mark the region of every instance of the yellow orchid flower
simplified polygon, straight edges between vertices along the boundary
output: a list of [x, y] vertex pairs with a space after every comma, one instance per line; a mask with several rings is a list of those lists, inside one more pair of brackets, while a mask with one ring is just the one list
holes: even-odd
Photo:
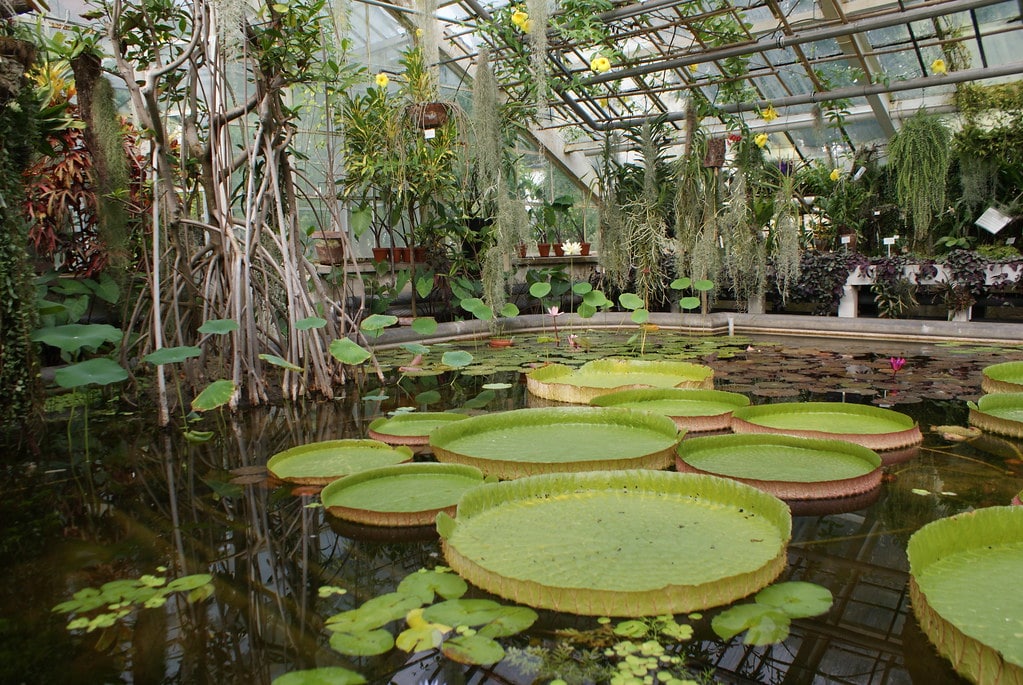
[[528, 34], [532, 32], [533, 23], [531, 19], [527, 19], [520, 27], [523, 32]]
[[597, 73], [607, 72], [611, 67], [611, 61], [606, 57], [601, 55], [597, 55], [590, 61], [590, 68]]
[[841, 176], [841, 171], [838, 167], [832, 170], [829, 176], [830, 180], [836, 182], [840, 180]]
[[385, 88], [388, 86], [390, 79], [386, 74], [381, 72], [376, 75], [375, 80], [376, 85], [381, 88]]
[[945, 62], [942, 58], [936, 58], [931, 64], [932, 73], [936, 75], [947, 74], [947, 66]]
[[768, 134], [764, 133], [759, 133], [754, 138], [754, 143], [760, 148], [764, 148], [768, 144], [769, 140]]
[[520, 9], [519, 9], [512, 12], [511, 19], [512, 23], [520, 28], [522, 28], [529, 19], [528, 13]]
[[762, 110], [760, 115], [762, 119], [768, 122], [772, 121], [778, 118], [779, 114], [772, 106], [768, 106], [766, 109]]

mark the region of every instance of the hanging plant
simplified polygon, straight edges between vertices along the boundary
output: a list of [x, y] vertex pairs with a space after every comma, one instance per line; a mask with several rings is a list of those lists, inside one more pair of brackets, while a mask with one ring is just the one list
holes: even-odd
[[902, 128], [889, 140], [888, 155], [898, 201], [906, 210], [907, 217], [913, 228], [914, 241], [922, 246], [930, 247], [930, 229], [935, 217], [943, 214], [946, 208], [946, 181], [951, 159], [951, 134], [948, 128], [938, 117], [920, 112], [904, 122]]

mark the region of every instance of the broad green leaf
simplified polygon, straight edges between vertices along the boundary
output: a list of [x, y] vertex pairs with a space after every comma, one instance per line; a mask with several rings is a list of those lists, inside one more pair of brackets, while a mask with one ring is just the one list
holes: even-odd
[[444, 641], [441, 650], [445, 656], [455, 662], [464, 664], [487, 665], [495, 664], [503, 659], [505, 654], [504, 649], [495, 641], [485, 636], [478, 634], [474, 635], [460, 635]]
[[833, 602], [832, 593], [826, 588], [813, 583], [798, 581], [792, 581], [775, 584], [760, 591], [755, 598], [756, 602], [763, 605], [774, 607], [783, 611], [791, 618], [803, 618], [821, 615], [829, 610]]
[[417, 293], [421, 299], [426, 299], [432, 291], [434, 286], [434, 276], [432, 272], [415, 278], [415, 288]]
[[580, 318], [590, 318], [596, 314], [597, 310], [595, 307], [584, 302], [579, 305], [576, 312]]
[[551, 285], [547, 282], [537, 282], [530, 285], [529, 292], [532, 297], [539, 299], [548, 295], [551, 291]]
[[518, 634], [526, 630], [536, 622], [538, 615], [535, 611], [527, 607], [519, 606], [503, 606], [494, 618], [478, 630], [478, 634], [492, 638], [499, 638]]
[[372, 314], [364, 319], [360, 324], [360, 328], [367, 333], [375, 334], [379, 334], [383, 329], [398, 323], [398, 318], [392, 315]]
[[496, 620], [505, 607], [496, 601], [485, 599], [466, 599], [454, 598], [433, 605], [426, 608], [423, 613], [423, 618], [430, 622], [453, 626], [467, 626], [472, 627], [481, 626]]
[[347, 338], [343, 338], [332, 341], [329, 347], [329, 351], [334, 358], [343, 363], [353, 365], [357, 365], [363, 363], [371, 357], [371, 353], [353, 341]]
[[227, 404], [230, 400], [235, 391], [236, 387], [234, 382], [230, 380], [219, 380], [212, 383], [203, 390], [197, 397], [192, 400], [191, 407], [193, 411], [201, 412], [211, 410]]
[[[434, 317], [417, 317], [412, 322], [411, 326], [414, 331], [421, 335], [432, 335], [438, 329], [438, 323]], [[424, 346], [420, 345], [424, 350], [416, 353], [425, 353], [422, 351], [429, 350]]]
[[373, 209], [369, 206], [365, 206], [350, 212], [350, 226], [356, 238], [360, 238], [371, 225], [373, 216]]
[[198, 331], [203, 334], [225, 334], [233, 332], [239, 328], [239, 324], [235, 321], [230, 319], [217, 319], [204, 322], [199, 328]]
[[170, 582], [167, 586], [167, 591], [188, 591], [196, 589], [208, 583], [212, 582], [212, 575], [208, 574], [194, 574], [180, 577]]
[[311, 316], [298, 320], [292, 326], [297, 330], [303, 331], [313, 329], [319, 329], [325, 327], [327, 323], [327, 320], [320, 317]]
[[486, 321], [493, 318], [493, 310], [488, 306], [478, 297], [473, 297], [464, 299], [460, 301], [460, 306], [478, 319]]
[[692, 286], [692, 280], [688, 277], [682, 277], [674, 280], [669, 284], [672, 289], [679, 290], [683, 290]]
[[693, 289], [702, 292], [709, 291], [714, 288], [714, 284], [712, 280], [701, 279], [703, 280], [698, 280], [693, 283]]
[[473, 360], [473, 355], [466, 351], [458, 350], [445, 352], [442, 356], [442, 363], [447, 366], [455, 368], [460, 368], [469, 365]]
[[494, 382], [492, 383], [487, 383], [481, 386], [483, 390], [499, 390], [508, 389], [513, 387], [510, 383], [502, 382]]
[[105, 343], [115, 343], [121, 340], [123, 334], [121, 330], [108, 324], [66, 324], [37, 330], [31, 334], [30, 339], [35, 342], [42, 342], [53, 347], [59, 348], [63, 352], [70, 354], [76, 353], [84, 348], [92, 351], [96, 350]]
[[156, 366], [173, 363], [178, 363], [190, 358], [198, 357], [201, 353], [201, 349], [196, 346], [177, 346], [179, 347], [162, 348], [154, 351], [143, 358], [146, 361]]
[[512, 302], [506, 302], [502, 307], [499, 312], [501, 317], [509, 318], [514, 317], [519, 315], [520, 311], [518, 307]]
[[436, 390], [429, 390], [417, 394], [415, 397], [416, 404], [428, 405], [440, 401], [442, 398], [441, 394]]
[[741, 604], [730, 608], [715, 616], [712, 622], [712, 629], [722, 639], [727, 640], [744, 631], [749, 631], [744, 638], [744, 643], [752, 645], [761, 645], [772, 644], [784, 640], [789, 634], [790, 618], [782, 611], [774, 607], [760, 604]]
[[263, 353], [258, 355], [259, 358], [273, 365], [293, 372], [300, 373], [304, 371], [304, 369], [276, 355]]
[[200, 431], [189, 430], [184, 431], [183, 435], [188, 442], [198, 444], [207, 442], [216, 434], [212, 431]]
[[496, 393], [491, 390], [484, 390], [473, 398], [467, 401], [463, 404], [463, 408], [468, 409], [479, 409], [483, 408], [496, 398]]
[[[428, 354], [431, 349], [430, 347], [419, 343], [412, 342], [410, 343], [404, 343], [399, 346], [413, 354], [422, 355]], [[433, 325], [437, 325], [435, 321]], [[415, 328], [415, 324], [413, 324], [413, 328]]]
[[116, 280], [106, 272], [100, 274], [92, 289], [97, 297], [108, 303], [116, 303], [120, 297], [120, 288]]
[[619, 297], [619, 301], [622, 307], [629, 310], [635, 310], [644, 307], [644, 300], [635, 294], [626, 292], [621, 294]]
[[695, 296], [688, 296], [680, 299], [679, 304], [680, 308], [685, 310], [689, 310], [694, 309], [700, 307], [701, 303], [700, 298]]
[[123, 381], [129, 377], [128, 371], [109, 358], [96, 358], [58, 369], [55, 373], [55, 383], [61, 387], [68, 388], [74, 388], [92, 384], [103, 385]]
[[433, 649], [441, 645], [443, 641], [443, 633], [439, 630], [428, 623], [426, 626], [415, 628], [407, 628], [400, 633], [395, 640], [395, 646], [400, 649], [406, 652], [413, 653]]
[[613, 631], [615, 634], [630, 638], [639, 638], [645, 636], [649, 631], [649, 626], [644, 622], [640, 620], [627, 620], [619, 623], [614, 627]]
[[353, 633], [336, 632], [331, 635], [329, 643], [334, 650], [350, 656], [373, 656], [386, 653], [394, 647], [394, 638], [389, 631], [382, 629], [376, 629], [367, 632]]
[[588, 282], [577, 282], [572, 286], [572, 290], [574, 294], [580, 295], [584, 295], [592, 291], [593, 289], [592, 285]]
[[453, 599], [461, 597], [468, 590], [468, 585], [461, 577], [454, 573], [431, 570], [426, 570], [409, 574], [399, 583], [396, 592], [414, 595], [424, 604], [434, 602], [435, 594], [447, 599]]
[[272, 681], [272, 685], [363, 685], [368, 682], [363, 676], [356, 672], [340, 667], [321, 667], [321, 668], [293, 671], [277, 677]]
[[646, 322], [649, 318], [649, 311], [644, 308], [639, 308], [634, 310], [630, 316], [630, 318], [634, 323], [638, 324], [642, 324]]
[[583, 295], [583, 301], [584, 303], [593, 307], [599, 307], [608, 305], [610, 302], [602, 291], [596, 290], [591, 290]]

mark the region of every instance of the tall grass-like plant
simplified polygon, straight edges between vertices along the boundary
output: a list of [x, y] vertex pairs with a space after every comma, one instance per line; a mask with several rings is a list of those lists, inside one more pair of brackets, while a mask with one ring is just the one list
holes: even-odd
[[951, 159], [951, 132], [939, 117], [920, 112], [904, 122], [902, 127], [890, 140], [888, 146], [888, 160], [894, 181], [897, 200], [906, 211], [908, 219], [913, 228], [914, 241], [919, 245], [927, 245], [929, 241], [929, 232], [935, 216], [942, 214], [946, 207], [946, 181]]

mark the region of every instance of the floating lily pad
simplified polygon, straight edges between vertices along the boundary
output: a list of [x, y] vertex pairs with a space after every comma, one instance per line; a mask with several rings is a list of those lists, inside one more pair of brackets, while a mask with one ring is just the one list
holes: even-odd
[[982, 396], [978, 401], [975, 408], [971, 406], [969, 413], [969, 423], [987, 432], [1018, 438], [1023, 438], [1023, 392], [1013, 392], [1009, 393], [993, 393]]
[[677, 471], [706, 473], [735, 479], [768, 492], [784, 500], [834, 499], [854, 496], [873, 491], [880, 487], [882, 474], [880, 457], [872, 450], [846, 441], [813, 439], [771, 434], [733, 434], [684, 440], [678, 447]]
[[733, 410], [750, 404], [749, 398], [738, 393], [715, 390], [669, 388], [665, 389], [646, 389], [619, 391], [597, 397], [589, 403], [594, 406], [613, 406], [653, 412], [671, 417], [680, 429], [694, 432], [723, 430], [729, 428]]
[[449, 412], [411, 412], [390, 417], [381, 417], [371, 422], [368, 428], [369, 437], [392, 445], [400, 445], [419, 446], [428, 444], [429, 435], [433, 430], [452, 421], [457, 421], [467, 417], [463, 414], [457, 414]]
[[[922, 443], [922, 434], [917, 424], [911, 417], [896, 411], [875, 406], [837, 402], [792, 402], [744, 407], [733, 411], [732, 430], [737, 433], [778, 433], [800, 437], [846, 440], [879, 451], [896, 449]], [[882, 461], [888, 462], [881, 453]]]
[[959, 673], [975, 683], [1020, 685], [1023, 680], [1023, 592], [1019, 592], [1018, 576], [1023, 564], [1023, 507], [1002, 506], [984, 508], [931, 522], [916, 532], [910, 539], [907, 550], [910, 566], [910, 586], [911, 604], [923, 631]]
[[410, 461], [413, 453], [406, 447], [393, 448], [385, 443], [373, 440], [343, 439], [304, 444], [278, 453], [268, 459], [267, 468], [278, 479], [294, 483], [312, 485], [325, 485], [337, 479], [365, 470]]
[[1013, 361], [1000, 363], [988, 366], [982, 369], [982, 378], [981, 389], [986, 393], [1012, 393], [1023, 392], [1023, 361]]
[[633, 468], [665, 469], [672, 463], [676, 446], [681, 437], [674, 422], [665, 416], [623, 408], [574, 407], [525, 409], [475, 416], [437, 428], [430, 435], [429, 443], [438, 461], [473, 465], [490, 475], [505, 479], [545, 473]]
[[439, 514], [438, 525], [447, 564], [473, 585], [519, 603], [539, 608], [585, 615], [642, 616], [684, 613], [729, 603], [767, 586], [784, 569], [792, 519], [785, 503], [769, 494], [731, 480], [704, 475], [642, 470], [603, 473], [550, 474], [484, 485], [469, 491], [460, 500], [456, 519]]
[[465, 491], [482, 483], [484, 475], [477, 469], [467, 465], [425, 462], [401, 464], [367, 470], [333, 482], [325, 487], [320, 495], [322, 503], [332, 515], [356, 523], [381, 526], [423, 526], [433, 522], [438, 512], [444, 510], [453, 513], [458, 500]]
[[534, 370], [527, 374], [527, 389], [537, 396], [558, 401], [584, 404], [598, 396], [621, 390], [647, 388], [713, 388], [713, 370], [708, 366], [687, 362], [623, 359], [598, 359], [586, 363], [577, 369], [562, 364], [551, 364]]

